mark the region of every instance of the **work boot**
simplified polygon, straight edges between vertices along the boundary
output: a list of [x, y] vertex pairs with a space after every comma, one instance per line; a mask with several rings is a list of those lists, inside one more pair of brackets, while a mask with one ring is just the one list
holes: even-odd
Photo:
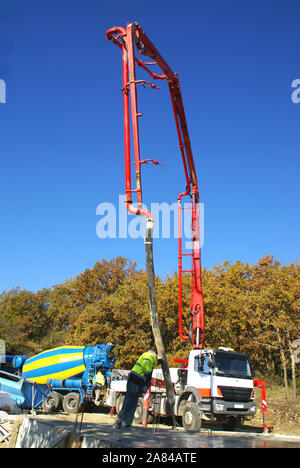
[[120, 428], [122, 423], [121, 419], [117, 418], [114, 424], [113, 423], [113, 427], [114, 429], [118, 429]]
[[131, 426], [129, 423], [129, 425], [124, 422], [122, 422], [120, 428], [121, 430], [127, 432], [125, 431], [129, 431], [131, 430]]

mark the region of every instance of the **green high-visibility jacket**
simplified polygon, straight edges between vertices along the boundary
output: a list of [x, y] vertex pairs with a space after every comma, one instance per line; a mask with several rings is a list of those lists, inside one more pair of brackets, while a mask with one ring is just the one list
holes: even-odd
[[100, 384], [98, 385], [104, 386], [105, 384], [105, 378], [103, 374], [102, 375], [101, 371], [98, 371], [96, 375], [94, 376], [93, 381], [94, 386], [96, 384]]
[[157, 364], [157, 360], [153, 352], [151, 351], [147, 351], [141, 355], [132, 369], [132, 372], [134, 372], [142, 377], [142, 378], [147, 379], [148, 376], [152, 374], [153, 369]]

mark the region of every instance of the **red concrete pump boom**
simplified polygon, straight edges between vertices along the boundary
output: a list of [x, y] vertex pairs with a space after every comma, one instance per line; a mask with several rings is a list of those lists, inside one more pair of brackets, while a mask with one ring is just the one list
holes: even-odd
[[[186, 189], [178, 195], [179, 251], [179, 333], [181, 338], [185, 340], [191, 339], [194, 349], [202, 349], [204, 345], [204, 307], [201, 278], [200, 238], [199, 219], [199, 195], [197, 179], [194, 161], [184, 109], [178, 76], [172, 70], [147, 36], [141, 27], [136, 23], [130, 23], [125, 29], [121, 27], [113, 27], [107, 31], [106, 37], [119, 47], [122, 51], [123, 67], [123, 89], [125, 158], [126, 205], [129, 211], [137, 215], [144, 215], [149, 219], [153, 219], [152, 213], [142, 206], [141, 165], [149, 160], [140, 160], [140, 150], [138, 118], [142, 115], [138, 112], [137, 103], [137, 83], [148, 84], [153, 88], [157, 88], [152, 81], [136, 80], [136, 65], [140, 67], [147, 72], [152, 80], [167, 80], [174, 114], [180, 149], [186, 181]], [[191, 272], [192, 281], [191, 302], [191, 331], [184, 329], [182, 323], [182, 274], [187, 271], [182, 269], [182, 258], [190, 254], [192, 263]], [[181, 201], [184, 196], [189, 196], [191, 200], [192, 228], [192, 253], [182, 253], [182, 227], [181, 223], [183, 206]], [[130, 125], [129, 96], [131, 107], [131, 116], [134, 152], [136, 181], [136, 189], [132, 189], [131, 182], [130, 157]], [[152, 62], [144, 62], [135, 56], [135, 48], [143, 55], [149, 57]], [[152, 65], [158, 65], [163, 73], [159, 74], [153, 73], [148, 67]], [[133, 207], [132, 195], [135, 191], [137, 195], [137, 208]]]

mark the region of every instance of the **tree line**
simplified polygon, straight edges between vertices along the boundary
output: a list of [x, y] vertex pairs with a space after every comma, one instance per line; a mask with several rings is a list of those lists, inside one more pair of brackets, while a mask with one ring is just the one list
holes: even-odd
[[[151, 345], [152, 340], [146, 271], [138, 269], [128, 258], [118, 257], [110, 261], [102, 260], [79, 275], [60, 284], [35, 292], [17, 287], [0, 293], [0, 338], [6, 340], [7, 353], [34, 355], [46, 349], [67, 344], [84, 345], [110, 342], [116, 345], [117, 367], [130, 368], [140, 353]], [[287, 389], [289, 378], [293, 381], [293, 394], [296, 399], [296, 380], [298, 371], [293, 360], [292, 341], [300, 337], [300, 267], [298, 262], [283, 266], [272, 255], [267, 255], [252, 266], [239, 261], [232, 263], [226, 261], [212, 269], [202, 269], [202, 276], [205, 310], [206, 348], [225, 346], [249, 354], [255, 376], [263, 378], [266, 374], [283, 377]], [[163, 279], [156, 277], [156, 293], [161, 331], [170, 366], [174, 358], [187, 357], [191, 344], [180, 339], [178, 333], [178, 274], [174, 272]], [[190, 279], [188, 274], [183, 277], [183, 297], [185, 329], [189, 327]]]

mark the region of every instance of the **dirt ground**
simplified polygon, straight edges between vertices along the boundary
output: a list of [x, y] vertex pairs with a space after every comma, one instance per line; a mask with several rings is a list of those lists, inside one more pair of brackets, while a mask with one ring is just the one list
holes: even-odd
[[[298, 391], [297, 404], [288, 403], [285, 394], [283, 387], [279, 386], [266, 387], [266, 395], [268, 411], [268, 422], [271, 429], [272, 433], [282, 435], [282, 434], [291, 436], [293, 435], [299, 437], [300, 435], [300, 396]], [[261, 424], [262, 418], [260, 398], [259, 390], [256, 393], [257, 413], [255, 419], [247, 424], [256, 426]]]

